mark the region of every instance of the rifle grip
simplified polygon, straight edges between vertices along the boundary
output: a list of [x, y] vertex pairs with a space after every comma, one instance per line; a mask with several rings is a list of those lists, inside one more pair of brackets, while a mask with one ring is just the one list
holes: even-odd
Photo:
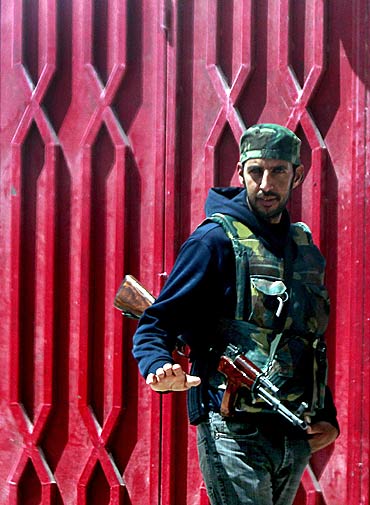
[[238, 386], [237, 384], [229, 380], [225, 391], [223, 397], [221, 405], [220, 410], [221, 415], [225, 417], [232, 417], [235, 412], [235, 405]]

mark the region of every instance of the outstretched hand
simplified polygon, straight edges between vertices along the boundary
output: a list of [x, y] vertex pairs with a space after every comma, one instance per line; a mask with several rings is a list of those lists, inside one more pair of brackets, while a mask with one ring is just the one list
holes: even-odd
[[185, 372], [180, 364], [175, 364], [167, 363], [161, 368], [157, 369], [155, 374], [151, 373], [147, 376], [146, 382], [153, 390], [158, 392], [173, 391], [185, 391], [200, 384], [201, 380], [199, 377], [190, 375]]

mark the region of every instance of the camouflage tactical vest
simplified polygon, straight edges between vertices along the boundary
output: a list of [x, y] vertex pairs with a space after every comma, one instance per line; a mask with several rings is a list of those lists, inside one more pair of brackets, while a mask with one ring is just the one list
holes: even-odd
[[[272, 254], [252, 232], [248, 227], [226, 215], [214, 214], [209, 219], [220, 224], [232, 242], [236, 260], [236, 304], [235, 319], [222, 319], [219, 323], [219, 334], [223, 340], [239, 346], [244, 354], [256, 364], [280, 390], [281, 399], [289, 404], [290, 408], [297, 408], [303, 400], [309, 404], [309, 411], [312, 415], [319, 408], [323, 408], [326, 379], [326, 359], [324, 333], [327, 327], [329, 314], [329, 300], [327, 291], [323, 284], [325, 264], [325, 260], [313, 242], [309, 228], [303, 223], [296, 223], [291, 226], [292, 237], [296, 245], [297, 252], [290, 268], [291, 273], [288, 287], [284, 281], [284, 261]], [[242, 388], [238, 396], [237, 409], [253, 412], [264, 410], [265, 405], [258, 400], [252, 399], [248, 390]], [[213, 385], [222, 388], [224, 380], [220, 373], [213, 378]], [[277, 323], [287, 302], [288, 308], [280, 326]], [[248, 309], [248, 314], [245, 313], [246, 298], [249, 298]]]

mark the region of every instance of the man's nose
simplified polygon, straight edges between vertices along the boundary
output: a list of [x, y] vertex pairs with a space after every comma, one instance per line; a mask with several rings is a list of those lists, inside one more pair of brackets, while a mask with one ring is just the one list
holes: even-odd
[[262, 174], [262, 176], [260, 184], [260, 189], [264, 191], [265, 192], [267, 192], [271, 190], [273, 186], [272, 182], [272, 178], [270, 173], [268, 170], [264, 170]]

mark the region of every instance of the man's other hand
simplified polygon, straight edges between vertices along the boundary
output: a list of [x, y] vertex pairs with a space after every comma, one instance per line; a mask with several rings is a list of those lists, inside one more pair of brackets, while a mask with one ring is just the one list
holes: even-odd
[[309, 441], [311, 448], [312, 453], [313, 453], [331, 444], [336, 439], [338, 435], [338, 431], [336, 427], [325, 421], [321, 421], [309, 426], [307, 432], [310, 436]]

